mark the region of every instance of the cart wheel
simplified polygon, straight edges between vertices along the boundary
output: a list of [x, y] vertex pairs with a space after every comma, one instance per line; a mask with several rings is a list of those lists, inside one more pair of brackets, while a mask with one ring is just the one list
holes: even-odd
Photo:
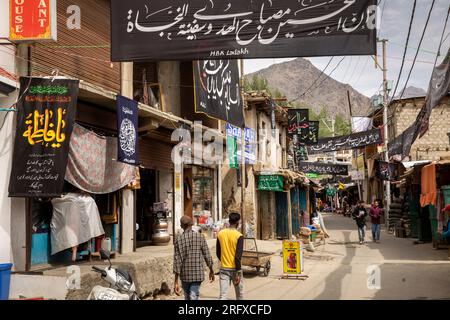
[[264, 271], [264, 276], [267, 277], [270, 271], [271, 266], [270, 261], [268, 261], [265, 266]]
[[256, 270], [259, 274], [260, 271], [260, 268], [262, 267], [258, 266], [257, 265]]

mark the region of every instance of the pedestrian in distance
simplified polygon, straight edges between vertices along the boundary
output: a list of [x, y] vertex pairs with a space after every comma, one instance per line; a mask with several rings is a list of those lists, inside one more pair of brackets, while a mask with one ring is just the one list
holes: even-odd
[[380, 227], [381, 219], [381, 215], [383, 214], [383, 210], [380, 206], [380, 204], [379, 200], [375, 200], [369, 212], [369, 215], [371, 219], [372, 239], [375, 243], [379, 242], [380, 240], [380, 233], [381, 225]]
[[201, 233], [192, 231], [193, 221], [189, 216], [183, 216], [180, 220], [181, 227], [185, 231], [175, 240], [174, 247], [174, 256], [173, 271], [175, 275], [174, 291], [177, 295], [181, 295], [181, 289], [179, 283], [180, 278], [182, 286], [184, 292], [185, 300], [198, 300], [201, 283], [204, 281], [205, 276], [204, 260], [209, 268], [209, 278], [210, 282], [214, 281], [213, 261], [205, 238]]
[[367, 211], [364, 206], [364, 201], [359, 201], [358, 205], [357, 206], [354, 210], [352, 214], [353, 218], [356, 222], [358, 229], [359, 241], [360, 245], [365, 243], [365, 229], [366, 223]]
[[239, 213], [233, 212], [229, 214], [229, 228], [222, 230], [218, 233], [216, 247], [216, 254], [221, 263], [220, 274], [220, 300], [228, 300], [228, 293], [231, 282], [233, 283], [237, 300], [243, 300], [243, 288], [242, 275], [241, 262], [243, 251], [244, 241], [244, 237], [237, 229], [239, 225], [240, 218], [241, 218]]

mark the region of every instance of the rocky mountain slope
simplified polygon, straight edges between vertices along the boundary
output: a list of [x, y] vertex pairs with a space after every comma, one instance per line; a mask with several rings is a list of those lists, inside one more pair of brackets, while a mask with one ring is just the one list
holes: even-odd
[[[325, 106], [329, 115], [335, 115], [340, 114], [346, 119], [350, 118], [347, 94], [347, 90], [349, 90], [352, 104], [352, 111], [354, 116], [363, 116], [368, 114], [370, 109], [370, 102], [369, 98], [355, 90], [350, 86], [337, 81], [323, 73], [321, 78], [315, 84], [312, 90], [302, 97], [297, 100], [302, 106], [311, 108], [318, 113]], [[264, 77], [268, 82], [270, 89], [279, 89], [290, 100], [295, 99], [304, 93], [320, 75], [321, 71], [317, 68], [308, 60], [302, 58], [298, 58], [294, 60], [274, 65], [251, 74], [245, 75], [250, 82], [254, 74]], [[331, 69], [327, 69], [326, 73], [330, 71]]]

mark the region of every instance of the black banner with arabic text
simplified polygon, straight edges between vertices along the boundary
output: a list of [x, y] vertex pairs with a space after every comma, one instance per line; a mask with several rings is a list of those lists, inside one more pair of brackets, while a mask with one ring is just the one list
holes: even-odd
[[317, 144], [308, 146], [308, 154], [317, 154], [337, 151], [342, 150], [346, 150], [358, 148], [373, 144], [380, 144], [382, 141], [382, 136], [381, 129], [377, 128], [372, 130], [356, 133], [349, 135], [319, 139]]
[[376, 55], [376, 18], [377, 4], [376, 0], [299, 1], [295, 0], [231, 0], [227, 1], [207, 0], [155, 0], [151, 1], [133, 0], [111, 0], [111, 15], [112, 61], [167, 60], [187, 60], [300, 57], [343, 55]]
[[306, 145], [313, 145], [317, 143], [318, 142], [319, 128], [319, 121], [305, 121], [300, 123], [297, 127], [297, 132], [298, 138], [300, 143], [302, 143]]
[[209, 116], [223, 120], [233, 125], [241, 128], [245, 127], [243, 112], [243, 106], [239, 82], [239, 70], [237, 60], [204, 60], [193, 62], [194, 70], [195, 104], [196, 113], [205, 113]]
[[299, 170], [305, 173], [325, 174], [340, 175], [348, 175], [348, 165], [332, 164], [317, 162], [300, 162], [299, 165]]
[[300, 123], [302, 123], [306, 121], [309, 121], [309, 109], [289, 109], [288, 112], [288, 135], [293, 136], [291, 135], [297, 134], [299, 133], [299, 129]]
[[389, 157], [400, 155], [402, 159], [409, 155], [412, 145], [417, 137], [419, 128], [419, 122], [415, 122], [398, 136], [390, 142], [388, 144], [388, 151]]
[[12, 167], [9, 186], [9, 197], [54, 197], [62, 194], [71, 136], [75, 117], [79, 83], [78, 80], [34, 78], [22, 77], [20, 81], [20, 99], [17, 105], [18, 113]]
[[380, 180], [393, 181], [395, 178], [397, 174], [397, 167], [398, 167], [395, 163], [391, 163], [377, 160], [376, 163], [376, 175]]

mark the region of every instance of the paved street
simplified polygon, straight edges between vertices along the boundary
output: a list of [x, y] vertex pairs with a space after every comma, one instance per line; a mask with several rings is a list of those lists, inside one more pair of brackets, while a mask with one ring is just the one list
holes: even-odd
[[[359, 245], [355, 222], [349, 218], [333, 215], [324, 216], [326, 226], [330, 234], [326, 245], [317, 246], [315, 253], [305, 253], [305, 273], [310, 277], [305, 280], [285, 279], [279, 280], [282, 273], [282, 260], [280, 256], [281, 241], [264, 242], [261, 251], [278, 251], [272, 260], [272, 269], [268, 277], [258, 276], [255, 271], [248, 270], [245, 274], [245, 299], [271, 300], [278, 299], [450, 299], [450, 261], [448, 257], [448, 249], [434, 250], [430, 244], [413, 244], [414, 239], [403, 239], [395, 238], [383, 230], [381, 237], [381, 243], [371, 243], [370, 231], [365, 238], [369, 241], [364, 245]], [[368, 277], [367, 268], [371, 266], [378, 266], [381, 274], [381, 289], [369, 289], [367, 283]], [[216, 281], [212, 284], [204, 283], [201, 290], [201, 299], [217, 299], [219, 290], [219, 282], [216, 276]], [[234, 292], [230, 291], [230, 298], [234, 298]]]

